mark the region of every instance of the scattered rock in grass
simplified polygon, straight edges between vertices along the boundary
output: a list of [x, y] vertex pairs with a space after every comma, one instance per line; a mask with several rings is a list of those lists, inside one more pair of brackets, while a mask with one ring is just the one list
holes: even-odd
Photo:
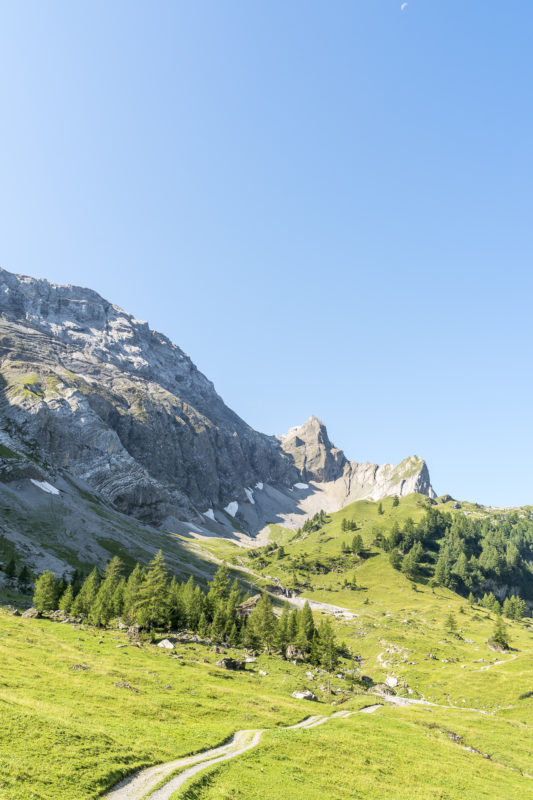
[[119, 681], [114, 684], [116, 688], [121, 688], [133, 691], [134, 692], [138, 693], [138, 690], [125, 681]]
[[317, 701], [317, 698], [312, 691], [305, 689], [307, 690], [293, 692], [291, 696], [294, 698], [299, 699], [311, 701]]
[[138, 639], [140, 635], [140, 626], [136, 624], [131, 626], [127, 629], [127, 635], [129, 639]]
[[27, 619], [36, 619], [41, 618], [41, 612], [36, 609], [32, 607], [32, 608], [28, 609], [21, 614], [22, 618]]
[[396, 677], [392, 676], [388, 676], [385, 680], [385, 684], [390, 688], [394, 688], [398, 686], [398, 680]]
[[235, 671], [240, 670], [245, 670], [245, 662], [240, 660], [234, 659], [230, 657], [226, 657], [217, 662], [216, 661], [216, 665], [224, 669]]
[[163, 687], [166, 690], [171, 690], [173, 686], [167, 685]]
[[263, 676], [266, 676], [268, 673], [267, 672], [263, 670], [259, 670], [259, 674]]
[[293, 645], [291, 644], [287, 646], [285, 655], [287, 660], [301, 661], [305, 661], [305, 655]]
[[433, 660], [437, 660], [437, 658], [433, 653], [429, 653], [427, 656], [428, 659]]
[[19, 610], [15, 608], [10, 612], [11, 616], [21, 616], [20, 612]]
[[90, 669], [90, 667], [84, 664], [74, 664], [76, 665], [72, 665], [68, 668], [74, 671], [86, 671]]
[[307, 671], [306, 674], [307, 679], [312, 680], [316, 679], [314, 673]]
[[169, 650], [173, 650], [174, 648], [174, 644], [168, 639], [164, 639], [157, 643], [157, 647], [163, 648]]

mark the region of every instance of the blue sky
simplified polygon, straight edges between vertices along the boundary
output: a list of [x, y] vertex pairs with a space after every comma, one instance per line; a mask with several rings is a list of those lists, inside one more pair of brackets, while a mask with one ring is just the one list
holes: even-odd
[[524, 2], [411, 0], [402, 13], [399, 0], [256, 0], [196, 0], [192, 2], [26, 2], [0, 2], [0, 264], [11, 271], [89, 286], [170, 336], [190, 355], [231, 407], [255, 427], [269, 433], [281, 432], [315, 414], [325, 420], [332, 438], [352, 459], [395, 462], [415, 452], [427, 459], [436, 491], [495, 505], [533, 503], [531, 406], [533, 113], [531, 88], [533, 5]]

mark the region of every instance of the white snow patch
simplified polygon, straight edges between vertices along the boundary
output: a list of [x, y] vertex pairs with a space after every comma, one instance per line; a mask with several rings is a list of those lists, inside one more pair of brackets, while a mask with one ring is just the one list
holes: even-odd
[[216, 521], [213, 509], [211, 508], [205, 512], [204, 511], [203, 516], [208, 518], [212, 520], [212, 521]]
[[301, 489], [308, 489], [309, 487], [309, 485], [305, 483], [296, 483], [295, 485], [294, 483], [294, 488]]
[[244, 490], [248, 499], [251, 504], [255, 504], [255, 501], [253, 495], [253, 491], [249, 488], [245, 488], [245, 490]]
[[257, 482], [255, 486], [256, 489], [263, 490], [264, 486], [263, 482]]
[[43, 491], [50, 494], [54, 495], [58, 495], [60, 494], [59, 490], [46, 481], [41, 482], [34, 479], [30, 479], [32, 483]]
[[230, 516], [235, 517], [238, 510], [238, 502], [236, 501], [231, 501], [224, 509]]

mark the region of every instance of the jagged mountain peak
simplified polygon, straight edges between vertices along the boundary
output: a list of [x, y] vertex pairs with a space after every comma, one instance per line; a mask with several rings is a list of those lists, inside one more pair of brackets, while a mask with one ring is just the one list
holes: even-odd
[[291, 428], [288, 432], [280, 437], [281, 449], [290, 456], [304, 480], [331, 481], [336, 480], [342, 473], [346, 460], [343, 452], [330, 441], [325, 424], [314, 415], [301, 425]]
[[282, 436], [274, 437], [257, 432], [226, 405], [211, 383], [176, 344], [92, 290], [13, 274], [0, 268], [0, 443], [20, 454], [20, 460], [0, 467], [0, 482], [14, 484], [21, 480], [51, 481], [61, 476], [77, 480], [121, 511], [170, 530], [176, 530], [180, 521], [196, 519], [232, 526], [231, 518], [238, 516], [242, 528], [254, 532], [278, 517], [307, 514], [306, 499], [332, 511], [363, 497], [375, 499], [393, 493], [432, 492], [426, 465], [420, 459], [407, 460], [396, 466], [351, 463], [331, 441], [324, 423], [314, 415]]

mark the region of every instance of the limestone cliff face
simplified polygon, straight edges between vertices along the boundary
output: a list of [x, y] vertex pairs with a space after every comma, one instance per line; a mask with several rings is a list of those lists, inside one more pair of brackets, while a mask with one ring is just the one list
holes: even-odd
[[[387, 464], [381, 466], [371, 463], [360, 463], [347, 460], [343, 452], [332, 444], [329, 439], [325, 425], [313, 415], [307, 422], [300, 426], [290, 429], [280, 440], [282, 450], [291, 457], [303, 480], [327, 484], [338, 508], [359, 499], [378, 500], [386, 496], [419, 493], [432, 497], [436, 496], [431, 484], [427, 464], [417, 456], [408, 457], [396, 466]], [[321, 489], [326, 492], [326, 485]]]
[[[353, 464], [330, 442], [324, 425], [315, 418], [278, 439], [255, 431], [226, 406], [212, 384], [177, 345], [90, 290], [15, 275], [0, 269], [0, 442], [26, 456], [25, 466], [19, 459], [15, 476], [39, 477], [35, 472], [60, 472], [78, 479], [123, 512], [155, 525], [169, 525], [169, 520], [192, 519], [197, 512], [229, 508], [246, 523], [245, 505], [254, 506], [251, 486], [267, 484], [287, 494], [297, 482], [342, 483], [344, 497], [383, 496], [388, 493], [432, 492], [425, 463], [407, 461], [396, 467]], [[264, 522], [258, 513], [258, 502], [251, 525], [257, 529]], [[1, 473], [0, 480], [14, 479], [11, 466]]]
[[336, 479], [342, 475], [344, 467], [347, 462], [343, 452], [337, 448], [330, 442], [325, 425], [313, 415], [303, 425], [290, 429], [284, 436], [280, 437], [281, 449], [291, 457], [303, 480], [331, 481]]
[[127, 512], [158, 524], [168, 516], [190, 517], [192, 510], [221, 506], [242, 492], [243, 487], [262, 479], [287, 484], [298, 479], [298, 472], [281, 452], [277, 440], [256, 432], [226, 406], [210, 382], [177, 345], [92, 291], [14, 275], [0, 269], [0, 321], [1, 427], [29, 447], [38, 459], [68, 470]]

